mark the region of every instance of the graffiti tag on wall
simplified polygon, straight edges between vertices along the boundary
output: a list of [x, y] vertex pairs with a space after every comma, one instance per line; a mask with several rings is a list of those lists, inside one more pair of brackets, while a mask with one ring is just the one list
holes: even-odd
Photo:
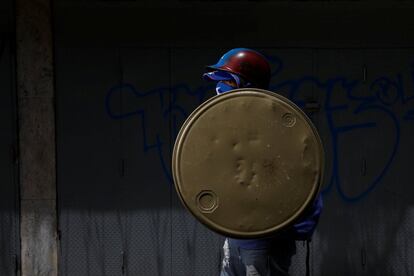
[[[329, 133], [330, 147], [327, 151], [331, 152], [331, 169], [323, 193], [327, 194], [335, 189], [343, 200], [349, 202], [356, 202], [364, 198], [376, 188], [389, 170], [398, 151], [400, 144], [401, 128], [403, 124], [414, 120], [414, 92], [407, 89], [409, 83], [414, 85], [414, 62], [406, 70], [388, 75], [378, 76], [368, 82], [360, 79], [354, 79], [344, 76], [333, 76], [324, 79], [311, 75], [298, 76], [294, 78], [280, 80], [280, 76], [283, 72], [285, 66], [280, 58], [271, 56], [269, 59], [275, 69], [272, 74], [271, 91], [284, 91], [288, 97], [300, 107], [305, 108], [307, 100], [304, 96], [307, 89], [312, 86], [320, 104], [320, 112], [324, 118], [325, 125], [318, 127], [326, 127]], [[110, 88], [106, 96], [106, 111], [110, 118], [117, 120], [123, 120], [129, 118], [139, 118], [140, 126], [137, 130], [142, 136], [142, 146], [143, 152], [152, 152], [157, 154], [163, 172], [167, 180], [173, 182], [170, 168], [171, 136], [175, 138], [183, 122], [194, 108], [211, 96], [214, 86], [210, 83], [203, 83], [195, 88], [185, 83], [180, 83], [169, 86], [157, 87], [147, 91], [140, 91], [139, 84], [121, 83]], [[350, 194], [344, 189], [343, 176], [340, 169], [341, 153], [341, 145], [340, 141], [342, 137], [359, 131], [369, 131], [378, 127], [378, 121], [372, 117], [388, 121], [388, 135], [392, 136], [388, 143], [383, 164], [376, 170], [375, 174], [358, 193]], [[119, 101], [119, 97], [126, 97], [135, 98], [137, 103], [136, 108], [123, 110], [115, 107]], [[345, 124], [337, 119], [338, 115], [345, 114], [352, 114], [354, 121], [349, 121]], [[159, 112], [159, 119], [155, 125], [152, 116], [154, 108]], [[156, 107], [143, 104], [150, 99], [157, 103]], [[170, 135], [161, 129], [170, 129]], [[341, 101], [338, 100], [337, 93], [341, 93]]]

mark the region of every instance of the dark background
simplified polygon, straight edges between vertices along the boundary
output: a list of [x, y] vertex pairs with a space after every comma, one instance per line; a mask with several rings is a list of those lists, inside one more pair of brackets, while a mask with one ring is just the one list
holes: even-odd
[[[325, 207], [311, 246], [311, 270], [314, 275], [414, 275], [414, 214], [412, 181], [414, 114], [414, 3], [406, 1], [147, 1], [74, 1], [54, 0], [53, 5], [53, 23], [55, 55], [55, 84], [56, 106], [58, 225], [60, 232], [59, 269], [61, 275], [217, 275], [220, 265], [222, 238], [197, 222], [180, 204], [171, 181], [170, 159], [175, 136], [181, 125], [194, 108], [214, 94], [213, 86], [200, 79], [205, 65], [215, 63], [222, 54], [233, 47], [250, 47], [265, 53], [272, 65], [271, 90], [287, 96], [305, 109], [311, 105], [318, 107], [310, 115], [322, 136], [327, 156], [326, 180], [323, 189]], [[19, 252], [19, 197], [15, 160], [16, 136], [14, 24], [13, 1], [7, 0], [0, 3], [0, 59], [1, 119], [0, 252], [0, 275], [13, 275]], [[298, 242], [298, 254], [293, 258], [292, 275], [305, 275], [305, 248]]]

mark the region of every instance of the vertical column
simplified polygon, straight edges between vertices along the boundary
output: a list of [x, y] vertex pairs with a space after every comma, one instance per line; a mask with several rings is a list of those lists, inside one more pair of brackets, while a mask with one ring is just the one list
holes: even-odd
[[19, 138], [19, 166], [21, 210], [21, 267], [22, 275], [57, 275], [57, 229], [56, 194], [55, 120], [54, 99], [53, 48], [52, 30], [51, 23], [52, 13], [50, 0], [40, 0], [34, 1], [16, 0], [16, 55]]

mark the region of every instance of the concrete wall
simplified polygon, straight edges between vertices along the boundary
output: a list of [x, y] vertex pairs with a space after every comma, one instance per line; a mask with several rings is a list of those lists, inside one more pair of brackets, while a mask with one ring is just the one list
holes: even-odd
[[[175, 135], [183, 121], [195, 107], [214, 94], [211, 85], [200, 80], [205, 65], [215, 62], [223, 52], [232, 47], [246, 46], [260, 49], [270, 58], [273, 70], [271, 90], [279, 92], [303, 106], [308, 102], [319, 102], [320, 109], [311, 116], [320, 131], [326, 148], [328, 163], [324, 192], [325, 208], [311, 247], [311, 267], [313, 275], [412, 275], [414, 220], [410, 169], [413, 145], [414, 38], [411, 34], [413, 5], [409, 3], [377, 4], [373, 10], [371, 3], [239, 3], [209, 3], [183, 2], [150, 4], [142, 3], [80, 2], [56, 1], [55, 6], [58, 182], [59, 222], [61, 238], [60, 271], [61, 275], [214, 275], [219, 268], [222, 238], [206, 229], [192, 218], [181, 206], [172, 187], [169, 164]], [[291, 270], [293, 275], [304, 275], [305, 263], [303, 246], [298, 242], [298, 253], [294, 258]], [[240, 28], [217, 31], [228, 18], [235, 19]]]
[[55, 127], [54, 92], [53, 51], [51, 2], [47, 0], [35, 1], [19, 1], [15, 1], [16, 52], [16, 81], [18, 116], [19, 159], [20, 208], [21, 266], [22, 275], [57, 275], [57, 233], [56, 188]]

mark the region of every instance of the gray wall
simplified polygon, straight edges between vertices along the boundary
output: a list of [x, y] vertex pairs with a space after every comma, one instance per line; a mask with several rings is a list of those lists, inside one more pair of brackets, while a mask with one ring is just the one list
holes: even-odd
[[0, 190], [0, 275], [14, 275], [17, 273], [19, 256], [19, 233], [18, 195], [17, 168], [16, 123], [15, 78], [14, 61], [15, 57], [14, 50], [14, 37], [13, 16], [12, 1], [2, 1], [0, 5], [0, 90], [1, 94], [0, 109], [0, 123], [1, 127], [0, 138], [0, 177], [1, 181]]
[[[283, 94], [305, 108], [309, 102], [317, 102], [320, 109], [310, 115], [320, 131], [327, 153], [326, 182], [323, 189], [325, 208], [311, 247], [311, 268], [314, 275], [414, 275], [414, 217], [410, 168], [412, 163], [414, 106], [414, 47], [410, 14], [414, 6], [408, 2], [389, 5], [377, 4], [374, 14], [371, 3], [290, 3], [241, 3], [234, 8], [234, 3], [216, 3], [176, 2], [172, 4], [112, 3], [56, 1], [55, 9], [58, 183], [59, 225], [61, 236], [60, 271], [62, 275], [215, 275], [219, 269], [222, 238], [198, 223], [181, 207], [171, 183], [170, 159], [174, 138], [183, 121], [195, 107], [214, 94], [212, 85], [201, 80], [204, 65], [214, 63], [228, 48], [243, 46], [258, 48], [270, 58], [273, 70], [271, 90]], [[305, 262], [303, 245], [298, 243], [298, 253], [294, 258], [291, 270], [293, 275], [303, 275]], [[244, 17], [240, 32], [216, 31], [227, 18]]]

